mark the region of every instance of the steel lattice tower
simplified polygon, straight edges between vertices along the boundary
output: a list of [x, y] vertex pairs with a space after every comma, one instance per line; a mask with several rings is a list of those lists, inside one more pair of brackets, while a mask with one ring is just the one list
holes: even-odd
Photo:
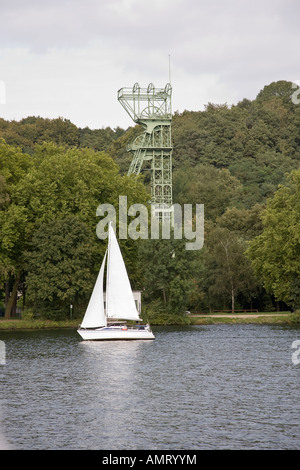
[[118, 91], [118, 100], [133, 120], [144, 127], [144, 132], [137, 137], [134, 141], [127, 149], [133, 153], [132, 161], [127, 174], [139, 174], [144, 163], [148, 161], [151, 165], [151, 204], [153, 213], [162, 220], [172, 220], [172, 152], [171, 129], [172, 114], [171, 109], [171, 99], [172, 89], [169, 83], [164, 88], [156, 89], [152, 83], [146, 88], [141, 88], [137, 82], [132, 88], [123, 88]]

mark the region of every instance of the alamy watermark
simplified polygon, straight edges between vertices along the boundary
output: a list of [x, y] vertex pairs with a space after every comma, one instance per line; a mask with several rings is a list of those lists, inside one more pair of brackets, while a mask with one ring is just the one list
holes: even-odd
[[[118, 235], [119, 239], [127, 239], [128, 237], [134, 240], [140, 239], [170, 239], [172, 235], [174, 239], [184, 239], [189, 240], [186, 244], [186, 250], [198, 250], [203, 247], [204, 239], [204, 204], [195, 204], [194, 208], [192, 204], [184, 204], [183, 208], [178, 204], [173, 204], [172, 206], [160, 205], [151, 206], [150, 217], [146, 205], [137, 203], [127, 207], [127, 196], [119, 196], [118, 219], [119, 231]], [[117, 212], [115, 208], [112, 204], [102, 204], [97, 207], [96, 216], [103, 217], [97, 225], [96, 232], [99, 239], [106, 239], [108, 235], [107, 228], [110, 221], [116, 232], [116, 224]], [[135, 218], [132, 220], [128, 221], [128, 217]], [[162, 217], [161, 223], [158, 214]]]
[[6, 86], [4, 81], [2, 80], [0, 80], [0, 104], [6, 104]]
[[[292, 355], [292, 361], [294, 365], [296, 365], [300, 364], [300, 340], [294, 340], [291, 347], [296, 350]], [[297, 348], [299, 349], [296, 349]]]
[[292, 102], [296, 105], [300, 103], [300, 85], [297, 83], [300, 83], [300, 80], [295, 80], [297, 81], [292, 82], [292, 89], [295, 89], [291, 96]]
[[6, 363], [6, 351], [5, 342], [0, 340], [0, 365], [5, 365]]

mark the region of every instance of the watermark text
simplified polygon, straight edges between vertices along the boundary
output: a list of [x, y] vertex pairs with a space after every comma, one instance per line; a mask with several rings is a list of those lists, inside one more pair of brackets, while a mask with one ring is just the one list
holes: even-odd
[[144, 452], [137, 452], [136, 455], [130, 456], [127, 455], [125, 456], [110, 454], [107, 455], [102, 458], [102, 465], [124, 465], [131, 468], [143, 465], [197, 465], [197, 456], [195, 453], [191, 454], [183, 453], [160, 453], [148, 454]]
[[6, 104], [6, 86], [4, 81], [2, 80], [0, 80], [0, 104]]
[[[294, 340], [291, 347], [296, 350], [292, 355], [292, 361], [294, 365], [296, 365], [300, 364], [300, 340]], [[299, 349], [296, 349], [297, 348]]]
[[107, 229], [110, 221], [116, 233], [117, 212], [118, 213], [119, 231], [118, 235], [119, 239], [127, 239], [128, 237], [134, 240], [140, 239], [170, 239], [172, 235], [176, 239], [186, 239], [186, 250], [198, 250], [203, 247], [204, 239], [204, 204], [195, 204], [194, 208], [192, 204], [184, 204], [183, 208], [178, 203], [168, 207], [156, 205], [151, 207], [150, 216], [147, 207], [142, 204], [134, 204], [127, 208], [127, 196], [119, 196], [119, 205], [118, 212], [112, 204], [102, 204], [97, 207], [96, 215], [102, 218], [97, 225], [96, 232], [99, 239], [106, 239], [108, 235]]
[[6, 350], [5, 343], [4, 341], [0, 341], [0, 365], [5, 365], [6, 363]]
[[292, 94], [291, 96], [292, 102], [296, 105], [300, 103], [300, 85], [297, 83], [300, 83], [300, 80], [298, 80], [292, 83], [292, 89], [296, 89]]

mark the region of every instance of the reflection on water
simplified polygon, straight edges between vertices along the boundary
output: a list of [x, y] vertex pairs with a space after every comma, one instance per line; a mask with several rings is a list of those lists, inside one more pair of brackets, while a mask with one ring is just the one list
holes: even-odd
[[293, 328], [251, 325], [213, 325], [212, 326], [155, 328], [156, 341], [83, 342], [76, 332], [67, 330], [22, 332], [0, 332], [0, 339], [6, 343], [6, 365], [0, 367], [2, 397], [0, 401], [3, 433], [11, 448], [18, 449], [257, 449], [300, 449], [299, 411], [300, 405], [299, 381], [300, 365], [296, 366], [291, 361], [293, 340], [300, 339], [300, 329]]
[[100, 441], [100, 448], [116, 448], [119, 442], [127, 438], [128, 416], [132, 413], [136, 413], [136, 390], [134, 386], [137, 370], [139, 348], [142, 347], [141, 342], [118, 342], [80, 342], [79, 347], [83, 352], [83, 358], [85, 366], [83, 380], [88, 382], [88, 392], [85, 396], [87, 401], [84, 406], [85, 412], [84, 416], [85, 420], [81, 429], [82, 434], [89, 438], [88, 448], [99, 448]]

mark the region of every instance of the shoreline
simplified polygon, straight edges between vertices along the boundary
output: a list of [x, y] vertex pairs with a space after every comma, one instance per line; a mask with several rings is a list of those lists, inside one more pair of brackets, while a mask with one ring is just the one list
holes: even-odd
[[192, 321], [191, 324], [195, 325], [208, 324], [216, 324], [220, 323], [235, 324], [239, 323], [266, 324], [286, 324], [293, 325], [300, 324], [300, 320], [299, 315], [289, 312], [263, 312], [259, 313], [255, 312], [256, 313], [243, 314], [245, 313], [234, 314], [230, 313], [222, 314], [190, 314], [189, 317]]
[[[242, 323], [265, 324], [287, 324], [292, 325], [300, 324], [300, 318], [294, 314], [289, 312], [267, 312], [255, 313], [257, 312], [248, 314], [240, 313], [234, 314], [230, 313], [214, 314], [207, 313], [203, 314], [190, 314], [185, 318], [189, 321], [183, 323], [181, 322], [177, 324], [204, 325], [217, 324], [222, 323], [233, 324]], [[69, 328], [67, 329], [77, 329], [80, 322], [78, 319], [57, 321], [53, 320], [39, 319], [20, 319], [18, 318], [8, 319], [0, 318], [0, 331], [29, 330]], [[165, 326], [161, 324], [156, 324], [154, 320], [151, 324], [153, 326]]]

